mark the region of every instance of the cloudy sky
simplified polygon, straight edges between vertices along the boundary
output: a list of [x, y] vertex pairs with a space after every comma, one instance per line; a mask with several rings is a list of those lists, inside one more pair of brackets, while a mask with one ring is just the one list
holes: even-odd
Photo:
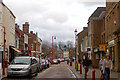
[[38, 32], [39, 36], [42, 40], [46, 40], [51, 42], [51, 38], [52, 36], [56, 36], [57, 37], [56, 41], [68, 41], [66, 40], [74, 41], [74, 30], [77, 29], [79, 33], [83, 28], [83, 27], [87, 26], [87, 21], [89, 17], [97, 7], [105, 6], [105, 3], [97, 2], [88, 2], [84, 0], [83, 1], [81, 0], [3, 0], [3, 1], [11, 10], [15, 15], [16, 17], [16, 23], [18, 23], [21, 27], [22, 29], [22, 24], [25, 22], [29, 22], [30, 24], [30, 30], [33, 30], [34, 32]]

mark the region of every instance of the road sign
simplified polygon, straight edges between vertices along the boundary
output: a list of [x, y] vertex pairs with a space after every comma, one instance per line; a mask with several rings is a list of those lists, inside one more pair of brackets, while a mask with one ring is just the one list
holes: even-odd
[[103, 44], [104, 45], [99, 45], [99, 51], [105, 51], [105, 45]]

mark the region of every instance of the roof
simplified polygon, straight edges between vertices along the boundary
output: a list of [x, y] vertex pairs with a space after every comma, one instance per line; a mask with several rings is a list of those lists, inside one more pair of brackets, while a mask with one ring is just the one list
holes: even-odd
[[15, 18], [16, 18], [12, 11], [2, 2], [0, 2], [0, 3], [8, 9], [13, 16]]
[[106, 7], [98, 7], [89, 18], [89, 19], [95, 17], [99, 17], [103, 11], [106, 11]]

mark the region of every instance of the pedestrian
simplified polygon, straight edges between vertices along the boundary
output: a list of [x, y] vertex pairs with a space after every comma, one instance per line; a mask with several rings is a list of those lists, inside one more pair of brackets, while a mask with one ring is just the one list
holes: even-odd
[[104, 79], [103, 66], [104, 56], [102, 56], [100, 61], [99, 62], [99, 68], [101, 72], [101, 80], [105, 80]]
[[100, 72], [103, 68], [103, 66], [104, 56], [102, 56], [100, 62], [99, 60], [99, 64]]
[[86, 55], [84, 62], [84, 67], [85, 65], [87, 69], [87, 73], [89, 69], [89, 63], [90, 65], [88, 57]]
[[105, 60], [103, 62], [103, 66], [104, 78], [106, 80], [110, 80], [110, 72], [112, 69], [112, 60], [111, 62], [110, 57], [111, 56], [107, 55]]
[[79, 57], [79, 64], [81, 64], [81, 59]]

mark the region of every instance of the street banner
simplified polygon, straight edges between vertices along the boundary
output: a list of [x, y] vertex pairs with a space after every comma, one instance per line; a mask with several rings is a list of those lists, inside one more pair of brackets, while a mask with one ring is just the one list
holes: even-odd
[[104, 45], [99, 45], [99, 51], [105, 51], [105, 45], [103, 44]]

